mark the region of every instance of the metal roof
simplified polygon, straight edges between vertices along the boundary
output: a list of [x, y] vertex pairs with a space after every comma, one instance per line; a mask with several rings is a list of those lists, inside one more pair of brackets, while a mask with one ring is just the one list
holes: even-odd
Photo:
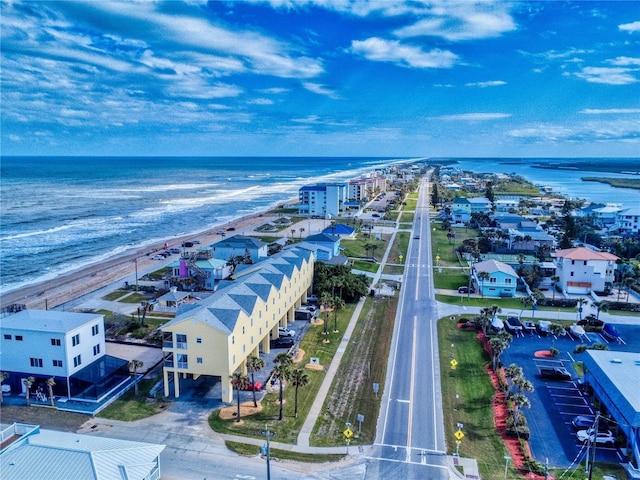
[[86, 313], [65, 312], [50, 310], [35, 310], [27, 309], [0, 319], [0, 329], [13, 329], [25, 331], [51, 332], [58, 333], [65, 333], [73, 331], [86, 324], [97, 321], [103, 322], [104, 318], [102, 314]]
[[160, 445], [49, 430], [41, 430], [20, 440], [0, 455], [0, 468], [3, 480], [23, 480], [29, 478], [38, 478], [50, 480], [66, 480], [70, 479], [97, 480], [143, 480], [154, 467], [157, 458], [166, 446]]

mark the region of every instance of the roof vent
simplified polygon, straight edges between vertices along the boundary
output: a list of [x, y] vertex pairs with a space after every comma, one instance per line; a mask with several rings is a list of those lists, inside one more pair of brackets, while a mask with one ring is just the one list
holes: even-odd
[[611, 363], [620, 364], [622, 363], [622, 360], [617, 358], [613, 358], [615, 359], [611, 359]]

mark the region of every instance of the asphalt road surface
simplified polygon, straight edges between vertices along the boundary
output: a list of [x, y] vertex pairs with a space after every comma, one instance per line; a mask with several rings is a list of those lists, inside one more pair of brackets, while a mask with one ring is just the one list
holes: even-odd
[[444, 437], [436, 324], [437, 320], [432, 273], [430, 234], [431, 227], [428, 208], [428, 186], [425, 180], [420, 189], [420, 194], [415, 216], [414, 229], [409, 247], [399, 311], [397, 315], [387, 380], [388, 389], [384, 393], [382, 409], [376, 442], [369, 458], [367, 478], [440, 479], [450, 479], [449, 469], [446, 465], [446, 449]]

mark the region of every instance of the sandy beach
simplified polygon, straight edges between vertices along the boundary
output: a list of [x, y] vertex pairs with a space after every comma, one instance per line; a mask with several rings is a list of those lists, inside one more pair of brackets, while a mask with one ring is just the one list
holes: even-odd
[[[135, 272], [137, 262], [137, 270], [141, 271], [150, 266], [157, 264], [157, 260], [153, 260], [151, 253], [164, 249], [164, 242], [147, 246], [143, 249], [133, 249], [109, 260], [93, 264], [50, 280], [32, 285], [9, 292], [0, 296], [0, 307], [4, 309], [13, 304], [21, 304], [30, 309], [51, 309], [125, 278]], [[198, 234], [172, 238], [165, 240], [169, 248], [175, 247], [179, 248], [184, 241], [199, 239], [202, 245], [208, 245], [221, 239], [217, 231], [226, 231], [228, 236], [243, 233], [248, 233], [260, 224], [278, 217], [265, 211], [235, 219], [230, 222], [214, 226]]]

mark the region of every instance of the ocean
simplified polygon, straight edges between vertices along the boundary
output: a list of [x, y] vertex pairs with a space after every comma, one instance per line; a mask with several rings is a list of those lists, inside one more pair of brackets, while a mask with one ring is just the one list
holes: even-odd
[[184, 157], [175, 158], [169, 157], [1, 157], [0, 176], [2, 181], [0, 219], [0, 293], [52, 278], [58, 275], [114, 256], [120, 253], [180, 236], [199, 233], [237, 218], [271, 208], [298, 197], [299, 187], [312, 182], [344, 181], [383, 166], [408, 160], [397, 158], [368, 158]]
[[[297, 197], [299, 188], [307, 183], [345, 181], [389, 164], [416, 161], [420, 159], [347, 157], [343, 158], [209, 157], [2, 157], [0, 165], [1, 192], [0, 227], [0, 293], [42, 281], [129, 250], [208, 230], [236, 218], [272, 208]], [[534, 160], [488, 159], [459, 159], [459, 166], [468, 171], [516, 173], [537, 184], [551, 186], [559, 193], [600, 203], [615, 202], [638, 205], [640, 198], [637, 190], [617, 189], [605, 184], [580, 182], [580, 176], [616, 176], [626, 178], [639, 178], [631, 175], [581, 170], [547, 170], [532, 168]]]

